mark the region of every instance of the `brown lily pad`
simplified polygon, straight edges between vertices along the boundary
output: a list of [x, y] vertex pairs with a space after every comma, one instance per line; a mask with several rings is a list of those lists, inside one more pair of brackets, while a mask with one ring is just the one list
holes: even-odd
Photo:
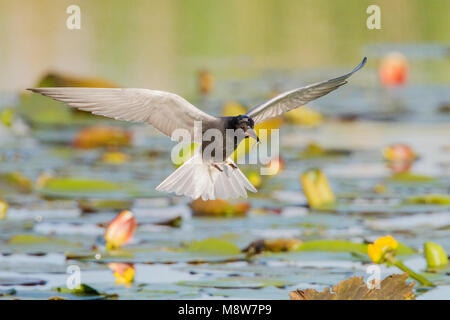
[[295, 239], [284, 238], [280, 239], [266, 240], [264, 239], [256, 240], [252, 242], [245, 248], [241, 251], [251, 254], [258, 254], [264, 252], [279, 252], [292, 251], [298, 249], [303, 242], [301, 240]]
[[409, 300], [416, 299], [412, 290], [414, 283], [409, 284], [405, 282], [408, 277], [408, 273], [390, 275], [382, 280], [379, 289], [369, 289], [367, 285], [364, 281], [363, 277], [352, 277], [346, 280], [341, 281], [338, 285], [332, 287], [332, 292], [329, 288], [325, 288], [323, 292], [319, 292], [313, 289], [298, 290], [290, 292], [290, 299], [293, 300]]

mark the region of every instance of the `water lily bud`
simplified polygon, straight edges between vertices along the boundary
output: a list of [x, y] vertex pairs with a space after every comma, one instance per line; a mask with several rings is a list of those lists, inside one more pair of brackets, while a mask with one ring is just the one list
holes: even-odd
[[108, 266], [113, 272], [116, 279], [116, 283], [121, 284], [129, 284], [133, 282], [134, 280], [135, 273], [135, 269], [133, 264], [125, 263], [109, 263]]
[[211, 73], [206, 70], [201, 70], [199, 73], [198, 78], [199, 76], [198, 82], [199, 80], [199, 88], [201, 93], [203, 94], [207, 94], [213, 89], [214, 85], [214, 77]]
[[382, 85], [389, 86], [396, 86], [405, 84], [407, 82], [408, 74], [408, 64], [407, 60], [405, 56], [399, 53], [394, 52], [389, 54], [383, 59], [379, 68], [379, 78]]
[[383, 155], [386, 160], [391, 161], [412, 161], [416, 159], [416, 155], [411, 147], [405, 144], [393, 144], [383, 149]]
[[276, 175], [281, 172], [284, 168], [284, 162], [281, 157], [277, 157], [272, 159], [271, 159], [268, 165], [268, 172], [265, 173], [268, 175]]
[[432, 269], [442, 267], [448, 265], [448, 258], [446, 253], [444, 249], [439, 245], [435, 243], [429, 241], [424, 243], [424, 252], [427, 262], [428, 269]]
[[387, 160], [386, 166], [394, 173], [399, 173], [408, 172], [417, 157], [412, 148], [405, 144], [394, 144], [383, 149], [383, 156], [385, 160]]
[[398, 246], [398, 243], [392, 236], [388, 235], [387, 236], [381, 237], [371, 244], [369, 244], [367, 250], [368, 250], [368, 254], [371, 260], [375, 263], [381, 264], [386, 261], [386, 254], [389, 253], [393, 254], [395, 257], [396, 250]]
[[0, 220], [2, 220], [6, 219], [7, 210], [8, 208], [8, 204], [4, 201], [0, 199]]
[[307, 171], [301, 175], [301, 183], [305, 194], [308, 200], [308, 203], [311, 208], [318, 208], [334, 203], [335, 199], [334, 194], [331, 188], [325, 175], [321, 170], [317, 169], [313, 169]]
[[116, 249], [129, 242], [130, 239], [132, 238], [137, 225], [136, 219], [131, 211], [124, 210], [107, 226], [106, 231], [104, 237], [107, 244], [107, 249]]

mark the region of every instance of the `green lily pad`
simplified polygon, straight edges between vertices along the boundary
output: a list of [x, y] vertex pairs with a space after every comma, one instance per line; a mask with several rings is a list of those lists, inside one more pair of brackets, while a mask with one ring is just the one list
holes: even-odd
[[18, 234], [13, 236], [8, 240], [8, 244], [13, 245], [23, 245], [42, 244], [46, 244], [48, 243], [62, 245], [71, 246], [75, 245], [71, 242], [63, 239], [51, 237], [34, 235], [30, 234]]
[[21, 95], [20, 103], [17, 107], [18, 113], [28, 121], [34, 127], [59, 127], [71, 125], [85, 125], [112, 122], [112, 120], [102, 117], [93, 115], [87, 112], [77, 112], [71, 108], [67, 107], [64, 103], [56, 101], [47, 97], [37, 94], [28, 93]]
[[76, 199], [103, 198], [107, 199], [116, 198], [133, 198], [146, 195], [149, 196], [153, 195], [157, 191], [149, 190], [145, 190], [141, 191], [139, 187], [132, 183], [119, 183], [105, 180], [73, 177], [58, 177], [56, 178], [50, 178], [38, 191], [43, 195], [50, 198], [78, 198]]
[[[367, 244], [363, 243], [357, 243], [349, 241], [339, 240], [312, 240], [303, 242], [296, 250], [299, 251], [313, 251], [336, 252], [353, 252], [363, 254], [367, 254]], [[399, 245], [396, 252], [400, 255], [407, 255], [417, 253], [417, 251], [403, 244], [399, 243]]]
[[222, 239], [216, 238], [210, 238], [200, 241], [194, 241], [190, 243], [187, 249], [188, 251], [215, 254], [229, 255], [240, 254], [241, 250], [234, 244], [228, 241]]
[[64, 106], [64, 104], [40, 95], [32, 93], [22, 95], [20, 103], [17, 107], [18, 112], [30, 122], [36, 125], [65, 125], [70, 124], [71, 112], [69, 108]]
[[426, 183], [435, 182], [436, 178], [428, 176], [422, 175], [413, 174], [408, 172], [405, 173], [399, 173], [395, 174], [388, 178], [389, 183], [390, 182], [407, 183]]
[[406, 204], [425, 204], [446, 205], [450, 205], [450, 196], [446, 195], [432, 194], [427, 194], [429, 195], [424, 195], [416, 196], [408, 198], [403, 201]]
[[103, 252], [96, 251], [86, 252], [66, 252], [65, 255], [67, 260], [93, 261], [104, 262], [113, 260], [124, 259], [126, 262], [134, 257], [134, 253], [130, 250], [122, 249], [116, 250], [111, 250]]
[[17, 190], [24, 193], [28, 193], [32, 191], [33, 188], [31, 180], [19, 172], [10, 172], [8, 173], [4, 173], [0, 174], [0, 183], [9, 189], [10, 188]]
[[261, 278], [235, 277], [230, 278], [220, 278], [216, 280], [206, 281], [183, 281], [176, 283], [183, 286], [200, 287], [210, 288], [227, 289], [247, 288], [248, 289], [258, 289], [266, 287], [274, 287], [283, 288], [291, 283], [286, 283], [285, 281], [269, 279]]
[[82, 192], [91, 191], [111, 191], [120, 190], [121, 186], [118, 184], [113, 182], [101, 180], [88, 179], [78, 178], [50, 178], [45, 184], [43, 188], [43, 192], [72, 191], [84, 191]]
[[115, 298], [118, 296], [115, 294], [108, 294], [100, 292], [94, 288], [86, 284], [80, 284], [79, 286], [73, 289], [71, 289], [64, 287], [57, 287], [53, 289], [54, 291], [65, 294], [72, 294], [78, 296], [102, 296], [108, 298]]
[[367, 253], [367, 244], [359, 243], [355, 243], [350, 241], [332, 240], [313, 240], [307, 241], [302, 243], [296, 250], [301, 251], [316, 251], [339, 252], [350, 252]]
[[119, 211], [126, 210], [130, 209], [132, 205], [132, 201], [128, 200], [110, 199], [105, 200], [99, 199], [79, 199], [78, 204], [83, 213], [89, 213], [105, 211]]

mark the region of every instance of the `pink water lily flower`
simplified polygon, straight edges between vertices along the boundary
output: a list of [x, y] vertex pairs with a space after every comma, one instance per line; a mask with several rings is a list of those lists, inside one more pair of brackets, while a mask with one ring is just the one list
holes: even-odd
[[137, 225], [136, 219], [131, 211], [125, 210], [120, 213], [116, 217], [107, 227], [104, 237], [107, 244], [107, 249], [116, 249], [129, 242], [133, 235]]

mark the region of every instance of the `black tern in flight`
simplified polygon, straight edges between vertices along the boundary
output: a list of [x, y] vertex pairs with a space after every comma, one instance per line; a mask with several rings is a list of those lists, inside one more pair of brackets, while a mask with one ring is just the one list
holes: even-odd
[[[96, 88], [62, 87], [33, 88], [28, 90], [39, 93], [65, 103], [70, 106], [99, 115], [125, 121], [138, 122], [143, 122], [151, 125], [162, 133], [179, 141], [173, 134], [178, 129], [183, 129], [193, 137], [192, 141], [201, 145], [198, 152], [175, 171], [158, 186], [155, 190], [183, 195], [196, 199], [200, 197], [204, 200], [212, 199], [247, 198], [247, 191], [258, 192], [232, 160], [230, 156], [242, 140], [249, 137], [259, 140], [254, 129], [254, 125], [299, 107], [311, 101], [323, 96], [345, 84], [350, 76], [364, 66], [367, 60], [365, 57], [362, 62], [351, 72], [342, 76], [289, 91], [281, 94], [241, 115], [234, 117], [215, 117], [200, 110], [181, 97], [172, 93], [147, 89], [125, 88]], [[218, 154], [204, 152], [212, 141], [204, 139], [204, 133], [209, 129], [218, 129], [224, 138], [222, 143], [223, 151]], [[231, 142], [227, 138], [228, 129], [240, 133], [235, 135]], [[197, 127], [196, 122], [202, 123]]]

